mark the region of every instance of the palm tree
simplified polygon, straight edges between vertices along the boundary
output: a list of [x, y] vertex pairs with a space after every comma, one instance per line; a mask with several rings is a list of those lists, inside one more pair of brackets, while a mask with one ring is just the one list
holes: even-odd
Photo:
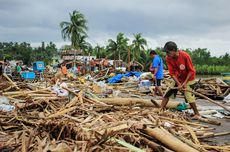
[[116, 41], [115, 41], [111, 39], [109, 39], [108, 41], [107, 50], [109, 51], [109, 55], [111, 59], [112, 57], [115, 61], [116, 59], [117, 51], [118, 49]]
[[147, 46], [147, 41], [142, 37], [141, 33], [137, 33], [139, 34], [134, 34], [134, 40], [132, 41], [131, 50], [131, 59], [132, 61], [137, 60], [141, 60], [141, 55], [143, 55], [143, 51], [145, 50], [145, 46]]
[[119, 57], [116, 59], [120, 60], [121, 59], [121, 55], [123, 51], [126, 51], [127, 53], [128, 45], [128, 41], [129, 39], [125, 37], [123, 33], [118, 33], [117, 38], [116, 36], [116, 41], [115, 41], [111, 39], [108, 40], [109, 43], [107, 47], [108, 50], [111, 51], [111, 56], [113, 56], [115, 61], [116, 57], [117, 56]]
[[[69, 39], [67, 40], [71, 40], [72, 47], [78, 50], [81, 49], [81, 44], [83, 41], [81, 40], [85, 39], [82, 37], [87, 37], [87, 33], [86, 32], [88, 28], [86, 24], [87, 24], [87, 22], [84, 16], [84, 15], [77, 11], [73, 11], [72, 15], [70, 12], [70, 22], [68, 22], [64, 21], [60, 23], [60, 26], [62, 30], [62, 36], [64, 40]], [[75, 51], [74, 59], [75, 59], [76, 53]]]
[[102, 46], [100, 46], [97, 44], [94, 49], [93, 54], [98, 58], [102, 58], [106, 57], [106, 51], [104, 47]]
[[80, 37], [79, 46], [80, 49], [82, 49], [84, 55], [90, 55], [88, 54], [92, 53], [92, 45], [84, 39], [88, 38], [86, 37], [88, 36], [84, 35]]

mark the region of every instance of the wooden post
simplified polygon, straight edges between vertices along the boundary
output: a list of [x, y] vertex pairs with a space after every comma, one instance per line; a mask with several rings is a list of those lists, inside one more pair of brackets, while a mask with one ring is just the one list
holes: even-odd
[[128, 71], [130, 71], [130, 57], [131, 53], [130, 55], [131, 51], [130, 53], [130, 48], [128, 48]]

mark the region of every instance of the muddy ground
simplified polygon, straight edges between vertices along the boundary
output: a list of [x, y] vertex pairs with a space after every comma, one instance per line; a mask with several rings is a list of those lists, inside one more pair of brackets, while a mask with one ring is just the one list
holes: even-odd
[[[214, 118], [222, 123], [221, 124], [220, 126], [212, 125], [209, 124], [210, 127], [216, 128], [217, 129], [213, 131], [216, 132], [230, 132], [230, 119], [228, 118]], [[230, 144], [230, 133], [229, 135], [213, 137], [209, 138], [206, 138], [207, 141], [211, 141], [212, 144], [216, 144], [214, 143], [221, 144]], [[209, 106], [207, 107], [213, 107], [213, 109], [219, 108], [216, 105], [211, 103], [206, 100], [202, 99], [198, 99], [197, 102], [198, 107], [201, 108]], [[230, 104], [225, 104], [225, 105], [230, 107]], [[221, 102], [223, 101], [219, 101], [217, 102]], [[182, 100], [184, 99], [179, 99]]]

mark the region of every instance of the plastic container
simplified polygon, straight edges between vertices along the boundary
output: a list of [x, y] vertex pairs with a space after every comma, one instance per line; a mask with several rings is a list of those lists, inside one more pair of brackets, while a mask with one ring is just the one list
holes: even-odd
[[150, 91], [150, 89], [149, 89], [151, 85], [151, 82], [148, 80], [142, 80], [139, 85], [139, 91], [143, 93], [151, 92]]
[[228, 84], [230, 84], [230, 72], [226, 73], [221, 73], [221, 74], [223, 77], [223, 81]]
[[142, 80], [140, 83], [140, 87], [144, 87], [149, 88], [151, 86], [151, 82], [148, 80]]
[[33, 72], [24, 72], [21, 74], [22, 78], [27, 79], [35, 79], [35, 73]]
[[34, 62], [33, 65], [33, 70], [36, 71], [40, 71], [40, 72], [45, 70], [45, 66], [43, 61], [36, 61], [38, 62]]

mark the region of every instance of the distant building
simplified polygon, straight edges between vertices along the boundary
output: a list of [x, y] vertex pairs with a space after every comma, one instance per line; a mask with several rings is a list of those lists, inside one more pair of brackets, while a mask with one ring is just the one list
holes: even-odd
[[78, 61], [79, 61], [83, 63], [85, 60], [88, 64], [89, 62], [92, 58], [96, 59], [96, 56], [83, 56], [82, 50], [63, 50], [61, 53], [61, 58], [62, 60], [67, 62], [70, 61], [74, 61], [75, 58], [77, 62]]
[[75, 59], [75, 56], [82, 55], [82, 50], [64, 50], [62, 51], [61, 52], [61, 59], [65, 61], [71, 61]]

